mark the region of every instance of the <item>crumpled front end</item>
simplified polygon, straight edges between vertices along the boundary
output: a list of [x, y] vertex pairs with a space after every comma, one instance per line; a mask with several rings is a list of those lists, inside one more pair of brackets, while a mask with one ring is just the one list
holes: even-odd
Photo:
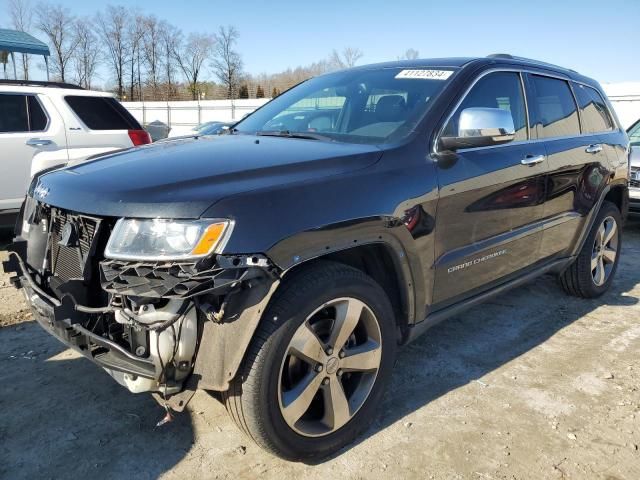
[[[133, 392], [157, 392], [165, 397], [196, 388], [225, 390], [236, 372], [266, 304], [278, 281], [279, 272], [264, 255], [216, 255], [192, 261], [124, 261], [104, 258], [104, 249], [116, 219], [89, 216], [64, 210], [27, 198], [21, 214], [21, 229], [10, 249], [10, 257], [3, 265], [6, 272], [13, 273], [12, 283], [23, 290], [40, 325], [63, 342], [101, 366], [120, 383]], [[186, 403], [181, 399], [174, 407], [183, 408]]]

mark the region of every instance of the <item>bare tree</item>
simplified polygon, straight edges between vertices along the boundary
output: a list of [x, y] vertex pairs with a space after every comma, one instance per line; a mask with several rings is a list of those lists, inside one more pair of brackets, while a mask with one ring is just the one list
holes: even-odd
[[160, 65], [161, 45], [161, 26], [159, 20], [153, 15], [142, 18], [144, 26], [143, 30], [142, 45], [143, 56], [147, 74], [147, 80], [151, 87], [154, 98], [158, 95], [159, 71]]
[[62, 81], [66, 81], [67, 68], [77, 46], [77, 40], [74, 34], [74, 29], [75, 19], [71, 14], [69, 10], [59, 5], [51, 5], [42, 3], [38, 5], [37, 22], [37, 26], [47, 37], [53, 49], [52, 66], [55, 75]]
[[414, 60], [418, 58], [419, 58], [419, 51], [412, 48], [410, 48], [406, 50], [404, 54], [398, 57], [398, 60]]
[[[30, 0], [9, 0], [9, 13], [13, 28], [20, 31], [29, 33], [32, 29], [33, 25], [33, 9]], [[22, 68], [23, 78], [28, 81], [29, 77], [29, 55], [24, 53], [21, 55], [22, 59]]]
[[92, 81], [95, 75], [97, 67], [99, 63], [99, 56], [100, 52], [98, 40], [96, 36], [93, 32], [94, 28], [90, 19], [84, 18], [76, 21], [75, 28], [75, 35], [77, 39], [77, 47], [73, 56], [73, 62], [75, 73], [74, 79], [77, 84], [85, 88], [91, 89], [92, 85]]
[[136, 100], [136, 87], [138, 88], [137, 93], [137, 98], [141, 99], [142, 85], [141, 74], [142, 40], [144, 33], [144, 20], [140, 15], [136, 15], [130, 22], [128, 26], [127, 43], [129, 50], [128, 54], [130, 70], [130, 101]]
[[176, 59], [188, 83], [188, 87], [194, 101], [198, 98], [198, 81], [200, 78], [204, 64], [210, 58], [212, 50], [216, 43], [215, 37], [209, 34], [191, 33], [182, 47], [176, 50], [177, 54]]
[[121, 100], [124, 96], [124, 74], [127, 61], [127, 23], [129, 15], [126, 9], [120, 5], [116, 7], [109, 5], [104, 12], [98, 13], [96, 17], [96, 21], [100, 35], [108, 53], [107, 57], [113, 68], [117, 85], [117, 94]]
[[329, 59], [329, 63], [333, 68], [338, 69], [350, 68], [356, 65], [357, 61], [361, 59], [363, 55], [363, 53], [360, 49], [352, 47], [346, 47], [340, 52], [334, 49]]
[[235, 98], [242, 71], [243, 62], [239, 54], [234, 48], [239, 36], [239, 32], [232, 26], [225, 27], [220, 27], [218, 34], [216, 36], [216, 45], [214, 59], [211, 65], [215, 74], [225, 87], [227, 91], [227, 97], [230, 99]]
[[174, 79], [176, 75], [178, 51], [182, 42], [182, 33], [174, 26], [162, 20], [159, 25], [160, 47], [160, 51], [159, 55], [161, 59], [160, 61], [163, 72], [163, 80], [166, 84], [166, 99], [169, 100], [174, 97], [176, 89], [174, 83]]

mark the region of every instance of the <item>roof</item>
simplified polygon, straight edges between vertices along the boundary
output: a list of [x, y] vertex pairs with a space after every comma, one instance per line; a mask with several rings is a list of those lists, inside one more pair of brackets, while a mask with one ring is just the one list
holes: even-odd
[[0, 51], [6, 51], [49, 56], [50, 52], [49, 47], [43, 42], [24, 32], [6, 29], [0, 29]]
[[19, 86], [26, 86], [49, 87], [55, 88], [74, 89], [78, 89], [83, 90], [83, 88], [77, 85], [68, 83], [48, 81], [19, 80], [12, 80], [8, 79], [6, 80], [0, 79], [0, 85]]
[[574, 80], [582, 81], [589, 84], [595, 84], [594, 80], [584, 76], [570, 69], [537, 60], [504, 54], [495, 54], [484, 57], [462, 57], [440, 58], [433, 58], [409, 60], [404, 60], [354, 67], [357, 69], [380, 68], [391, 68], [395, 67], [404, 68], [435, 68], [439, 67], [462, 68], [471, 65], [479, 66], [496, 65], [516, 65], [522, 67], [532, 67], [562, 74]]
[[0, 92], [5, 93], [40, 94], [50, 97], [81, 96], [104, 97], [115, 97], [114, 93], [83, 89], [71, 84], [67, 85], [54, 82], [15, 82], [0, 80]]

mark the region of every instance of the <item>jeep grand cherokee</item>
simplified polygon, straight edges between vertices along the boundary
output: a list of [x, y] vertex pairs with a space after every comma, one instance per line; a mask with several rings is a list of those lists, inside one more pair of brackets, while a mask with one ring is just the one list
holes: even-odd
[[544, 273], [556, 274], [567, 293], [591, 299], [608, 290], [619, 262], [623, 222], [628, 202], [628, 140], [598, 83], [575, 72], [532, 60], [499, 55], [486, 58], [418, 60], [361, 67], [316, 77], [279, 96], [232, 128], [227, 135], [170, 142], [115, 154], [85, 164], [45, 174], [33, 182], [23, 207], [7, 270], [15, 273], [14, 284], [23, 289], [41, 326], [86, 356], [133, 392], [153, 392], [176, 411], [182, 409], [196, 388], [218, 392], [235, 422], [262, 447], [289, 460], [324, 457], [352, 441], [371, 422], [391, 373], [396, 349], [449, 316]]

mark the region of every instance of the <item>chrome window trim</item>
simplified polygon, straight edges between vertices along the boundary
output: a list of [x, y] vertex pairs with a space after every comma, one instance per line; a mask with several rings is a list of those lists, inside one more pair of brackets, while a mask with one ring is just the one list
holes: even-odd
[[[499, 67], [486, 70], [476, 77], [446, 117], [444, 121], [440, 126], [437, 134], [434, 139], [431, 154], [436, 156], [444, 152], [438, 150], [438, 142], [443, 133], [446, 126], [462, 103], [479, 80], [492, 73], [501, 72], [514, 72], [519, 74], [522, 79], [524, 73], [548, 77], [565, 81], [569, 83], [569, 87], [573, 94], [571, 83], [572, 82], [592, 88], [594, 88], [588, 84], [578, 80], [574, 80], [565, 75], [548, 72], [542, 72], [526, 68], [520, 68], [510, 67], [502, 68]], [[592, 136], [598, 134], [592, 133], [583, 133], [581, 129], [580, 135], [570, 135], [555, 137], [530, 139], [530, 134], [528, 140], [510, 142], [498, 145], [475, 147], [460, 149], [460, 151], [473, 151], [510, 146], [515, 144], [520, 145], [545, 141], [551, 141], [562, 140]], [[526, 88], [524, 89], [525, 103], [527, 100], [526, 96], [527, 92]], [[618, 129], [602, 133], [610, 133], [621, 130]], [[576, 101], [576, 107], [578, 111], [578, 116], [580, 117], [579, 109]], [[527, 126], [530, 122], [527, 114]]]
[[[527, 96], [527, 91], [525, 85], [523, 73], [518, 71], [518, 75], [520, 82], [521, 89], [524, 101], [525, 111], [525, 117], [527, 132], [527, 141], [531, 140], [531, 130], [529, 114], [529, 108]], [[511, 141], [507, 143], [512, 143]], [[537, 138], [537, 132], [536, 135]]]
[[[0, 95], [6, 95], [21, 96], [25, 97], [25, 103], [26, 101], [26, 97], [34, 97], [40, 106], [45, 115], [47, 122], [43, 130], [32, 130], [9, 132], [0, 132], [0, 135], [9, 134], [34, 133], [43, 133], [48, 131], [51, 124], [51, 119], [46, 109], [39, 98], [39, 94], [32, 93], [14, 92], [0, 92]], [[31, 125], [30, 112], [28, 103], [26, 103], [27, 118], [29, 129]]]
[[569, 89], [572, 95], [572, 97], [574, 101], [575, 108], [578, 118], [579, 133], [582, 135], [584, 132], [582, 114], [572, 82], [570, 80], [566, 82]]

